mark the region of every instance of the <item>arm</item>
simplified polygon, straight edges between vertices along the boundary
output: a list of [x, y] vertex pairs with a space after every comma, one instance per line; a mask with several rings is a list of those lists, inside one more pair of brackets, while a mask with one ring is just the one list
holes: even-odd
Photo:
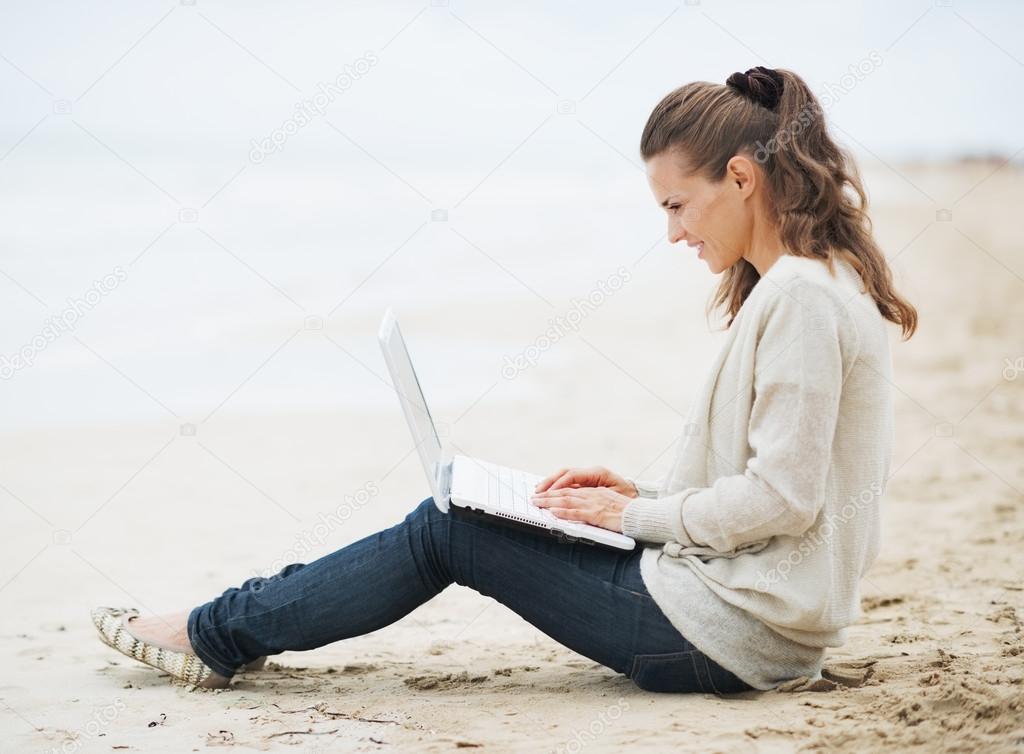
[[823, 289], [800, 280], [776, 296], [766, 311], [764, 329], [755, 351], [754, 399], [748, 426], [748, 443], [752, 452], [744, 468], [715, 480], [710, 487], [692, 487], [662, 498], [631, 500], [623, 512], [623, 532], [640, 540], [658, 543], [676, 541], [686, 546], [704, 546], [723, 552], [776, 535], [799, 535], [812, 526], [823, 504], [844, 373], [840, 333], [841, 304]]

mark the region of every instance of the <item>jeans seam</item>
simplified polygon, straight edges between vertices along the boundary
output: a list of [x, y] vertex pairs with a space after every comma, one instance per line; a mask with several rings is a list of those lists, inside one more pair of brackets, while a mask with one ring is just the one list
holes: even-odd
[[695, 677], [702, 693], [708, 693], [704, 679], [701, 675], [697, 662], [696, 655], [700, 653], [696, 649], [690, 653], [691, 663]]
[[707, 674], [708, 681], [714, 694], [721, 696], [722, 692], [717, 687], [714, 681], [712, 671], [710, 667], [710, 662], [706, 655], [705, 656], [702, 652], [701, 655]]

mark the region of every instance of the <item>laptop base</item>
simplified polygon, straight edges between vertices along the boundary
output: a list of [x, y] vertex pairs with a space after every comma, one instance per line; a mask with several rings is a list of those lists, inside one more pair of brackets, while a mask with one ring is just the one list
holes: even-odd
[[568, 544], [578, 543], [627, 552], [629, 551], [582, 537], [571, 535], [557, 529], [547, 529], [543, 527], [535, 526], [494, 514], [486, 513], [481, 510], [463, 506], [451, 505], [449, 511], [450, 516], [457, 514], [472, 520], [491, 523], [497, 522], [511, 528], [549, 535], [562, 542]]

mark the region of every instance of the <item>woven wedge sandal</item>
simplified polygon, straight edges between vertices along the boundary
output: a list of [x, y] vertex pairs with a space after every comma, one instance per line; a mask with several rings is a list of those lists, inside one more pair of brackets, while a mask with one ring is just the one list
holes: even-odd
[[127, 618], [139, 615], [138, 609], [130, 608], [99, 607], [92, 610], [91, 617], [104, 643], [125, 655], [170, 674], [172, 678], [193, 687], [212, 688], [221, 688], [228, 686], [228, 680], [217, 674], [195, 654], [162, 648], [135, 638], [126, 628]]

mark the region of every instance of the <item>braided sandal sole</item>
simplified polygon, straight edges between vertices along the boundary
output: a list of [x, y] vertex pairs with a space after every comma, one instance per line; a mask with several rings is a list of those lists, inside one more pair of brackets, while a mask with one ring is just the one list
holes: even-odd
[[126, 618], [139, 615], [138, 609], [130, 608], [99, 607], [92, 610], [91, 614], [92, 620], [98, 631], [102, 642], [121, 653], [145, 664], [168, 673], [174, 679], [192, 687], [217, 687], [203, 683], [216, 680], [211, 678], [216, 673], [194, 654], [158, 647], [140, 640], [131, 635], [125, 626]]

